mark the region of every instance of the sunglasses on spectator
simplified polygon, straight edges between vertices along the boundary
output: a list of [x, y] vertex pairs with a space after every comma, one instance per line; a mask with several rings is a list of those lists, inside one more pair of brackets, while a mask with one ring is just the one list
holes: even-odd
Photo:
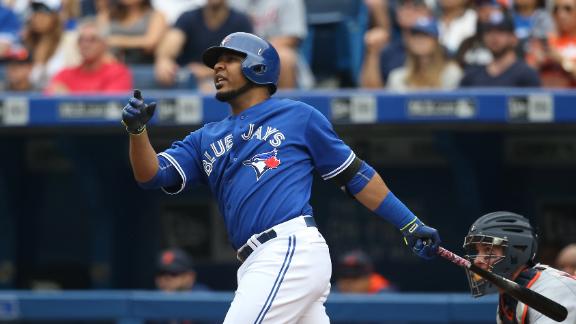
[[553, 7], [553, 11], [555, 15], [556, 14], [561, 10], [564, 11], [568, 13], [572, 13], [574, 11], [574, 7], [569, 5], [556, 5]]

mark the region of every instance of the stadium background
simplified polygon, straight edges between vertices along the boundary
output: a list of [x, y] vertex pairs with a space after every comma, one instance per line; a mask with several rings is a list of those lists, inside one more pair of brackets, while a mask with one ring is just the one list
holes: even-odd
[[[0, 307], [0, 321], [19, 314], [26, 322], [61, 321], [74, 311], [74, 301], [88, 303], [75, 309], [87, 319], [123, 318], [126, 314], [109, 310], [128, 300], [144, 308], [154, 305], [168, 305], [159, 313], [170, 314], [170, 305], [187, 310], [187, 302], [214, 304], [213, 315], [224, 309], [230, 295], [218, 293], [235, 289], [235, 272], [238, 264], [229, 245], [214, 201], [206, 188], [196, 188], [174, 197], [139, 189], [132, 178], [127, 157], [127, 138], [119, 122], [119, 111], [130, 94], [104, 97], [46, 97], [36, 93], [1, 93], [0, 98]], [[576, 238], [575, 176], [576, 148], [573, 106], [576, 92], [566, 91], [480, 89], [463, 91], [392, 94], [383, 91], [343, 90], [316, 90], [280, 92], [279, 96], [300, 99], [315, 105], [334, 122], [336, 130], [360, 156], [371, 162], [401, 198], [425, 221], [440, 229], [445, 247], [461, 254], [461, 243], [470, 223], [481, 214], [497, 210], [512, 210], [532, 219], [541, 236], [539, 259], [552, 265], [557, 250]], [[415, 322], [472, 322], [476, 318], [492, 318], [495, 300], [471, 301], [464, 297], [468, 287], [462, 270], [440, 259], [425, 264], [402, 246], [399, 234], [388, 224], [374, 216], [329, 183], [318, 180], [314, 184], [312, 205], [321, 231], [325, 234], [333, 255], [355, 248], [364, 248], [374, 259], [377, 270], [393, 280], [403, 292], [379, 299], [342, 299], [357, 316], [362, 312], [358, 305], [381, 305], [369, 313], [398, 313]], [[334, 1], [333, 12], [321, 7], [310, 11], [310, 21], [316, 27], [303, 45], [318, 75], [336, 71], [353, 80], [362, 50], [333, 40], [344, 32], [352, 44], [362, 41], [358, 33], [349, 33], [362, 22], [361, 6], [350, 11], [351, 1]], [[146, 96], [160, 101], [158, 114], [150, 131], [156, 149], [166, 148], [173, 140], [227, 113], [226, 107], [194, 91], [143, 91]], [[200, 279], [218, 291], [212, 296], [172, 298], [155, 294], [131, 295], [130, 291], [153, 290], [156, 254], [162, 247], [180, 245], [193, 255]], [[150, 88], [150, 68], [134, 67], [138, 87]], [[474, 312], [471, 318], [450, 321], [443, 311], [450, 307]], [[27, 295], [28, 289], [59, 288], [61, 295]], [[338, 54], [328, 67], [327, 52]], [[27, 309], [27, 302], [36, 299], [41, 301]], [[88, 290], [87, 295], [72, 292], [68, 290]], [[35, 319], [25, 317], [35, 312]]]

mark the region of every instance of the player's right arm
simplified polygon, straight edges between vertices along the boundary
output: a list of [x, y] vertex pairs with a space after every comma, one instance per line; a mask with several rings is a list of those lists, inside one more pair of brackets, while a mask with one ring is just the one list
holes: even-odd
[[152, 117], [155, 109], [156, 103], [145, 104], [139, 89], [135, 90], [134, 95], [123, 109], [122, 121], [130, 135], [130, 141], [129, 156], [134, 175], [140, 186], [146, 189], [162, 188], [166, 193], [175, 194], [183, 190], [187, 183], [197, 183], [205, 180], [197, 159], [197, 152], [199, 132], [192, 133], [182, 141], [175, 142], [168, 150], [157, 154], [151, 144], [146, 129], [146, 125]]
[[159, 167], [158, 159], [155, 151], [151, 144], [146, 129], [141, 134], [137, 135], [130, 134], [129, 147], [129, 157], [135, 179], [140, 183], [145, 183], [149, 181], [157, 174]]
[[152, 117], [154, 113], [156, 105], [155, 103], [145, 104], [140, 90], [135, 89], [132, 99], [131, 97], [128, 103], [123, 109], [122, 116], [122, 122], [125, 126], [130, 138], [129, 143], [129, 157], [135, 178], [138, 182], [143, 183], [150, 181], [158, 172], [159, 164], [156, 153], [151, 144], [146, 129], [146, 125]]

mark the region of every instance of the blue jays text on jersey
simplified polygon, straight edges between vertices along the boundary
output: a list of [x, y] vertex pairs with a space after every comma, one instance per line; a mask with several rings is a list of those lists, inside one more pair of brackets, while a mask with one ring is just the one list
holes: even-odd
[[200, 183], [207, 184], [218, 202], [219, 208], [224, 218], [229, 237], [235, 249], [241, 247], [251, 235], [262, 232], [280, 223], [301, 215], [312, 215], [312, 209], [309, 203], [314, 170], [318, 171], [324, 180], [332, 178], [348, 167], [355, 158], [354, 152], [336, 135], [327, 119], [314, 108], [299, 101], [272, 98], [253, 106], [237, 115], [232, 115], [221, 121], [207, 124], [198, 130], [191, 133], [183, 140], [173, 143], [172, 147], [158, 154], [159, 159], [163, 159], [173, 165], [179, 175], [178, 181], [162, 188], [170, 193], [178, 193], [188, 186]]
[[[233, 143], [232, 138], [233, 138], [232, 134], [228, 134], [222, 139], [220, 139], [215, 142], [210, 144], [210, 150], [204, 151], [202, 163], [207, 176], [210, 176], [213, 168], [213, 164], [217, 158], [221, 156], [232, 148]], [[262, 126], [260, 126], [254, 131], [255, 124], [250, 124], [248, 132], [241, 135], [242, 139], [247, 140], [257, 139], [260, 140], [267, 141], [270, 136], [273, 135], [269, 142], [274, 147], [278, 147], [285, 138], [284, 135], [275, 128], [268, 126], [265, 131], [264, 135], [262, 135]]]

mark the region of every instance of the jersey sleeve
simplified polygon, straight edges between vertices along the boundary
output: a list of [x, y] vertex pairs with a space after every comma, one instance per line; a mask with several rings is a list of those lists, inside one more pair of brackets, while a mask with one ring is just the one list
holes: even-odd
[[207, 183], [200, 165], [200, 147], [201, 129], [190, 134], [181, 141], [174, 142], [170, 148], [158, 154], [159, 157], [163, 158], [171, 164], [172, 164], [178, 173], [180, 178], [180, 185], [169, 188], [163, 188], [167, 193], [174, 194], [181, 192], [188, 185], [194, 185], [200, 183]]
[[354, 152], [338, 136], [334, 131], [332, 126], [325, 116], [318, 111], [313, 109], [307, 123], [305, 135], [306, 144], [313, 161], [314, 167], [320, 174], [325, 181], [336, 176], [348, 167], [356, 157]]

